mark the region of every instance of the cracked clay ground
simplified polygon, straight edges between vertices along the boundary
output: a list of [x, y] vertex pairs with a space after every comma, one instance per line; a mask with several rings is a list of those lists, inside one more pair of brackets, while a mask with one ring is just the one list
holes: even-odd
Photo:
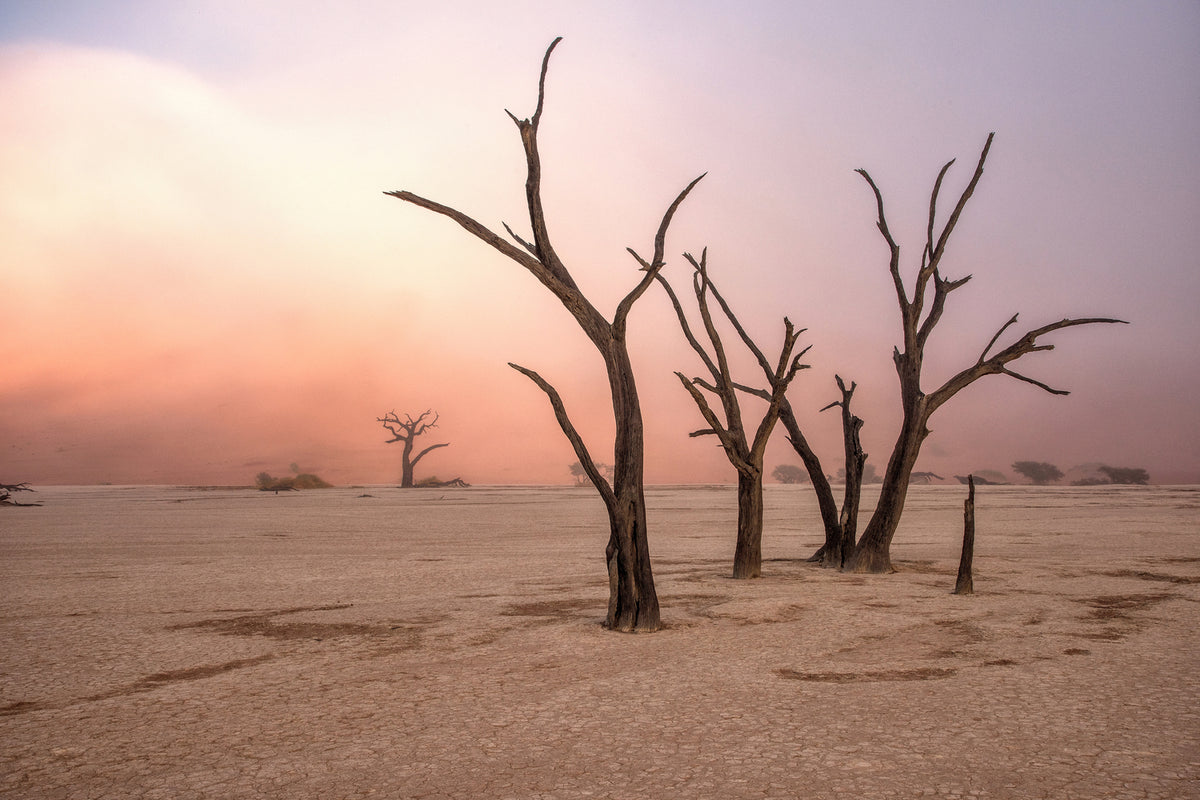
[[1200, 798], [1200, 488], [983, 488], [978, 495], [975, 596], [951, 596], [963, 521], [961, 487], [914, 488], [893, 553], [900, 572], [884, 576], [847, 576], [801, 563], [821, 540], [809, 491], [768, 486], [763, 579], [729, 580], [734, 518], [733, 488], [650, 489], [651, 550], [667, 629], [653, 635], [619, 635], [600, 629], [608, 588], [601, 558], [607, 534], [602, 504], [590, 491], [571, 489], [483, 488], [449, 490], [341, 489], [274, 495], [242, 490], [39, 487], [40, 508], [0, 508], [0, 798], [1047, 798]]

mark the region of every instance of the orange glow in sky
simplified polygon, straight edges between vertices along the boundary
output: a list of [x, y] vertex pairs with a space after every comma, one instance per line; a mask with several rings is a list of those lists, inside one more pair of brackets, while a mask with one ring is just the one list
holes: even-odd
[[[865, 448], [881, 472], [898, 425], [898, 393], [890, 355], [901, 331], [872, 196], [853, 169], [866, 167], [881, 187], [908, 275], [917, 267], [932, 182], [944, 161], [957, 157], [941, 201], [948, 208], [967, 180], [988, 131], [997, 131], [991, 158], [944, 261], [948, 277], [974, 276], [952, 296], [926, 363], [929, 388], [975, 359], [994, 331], [1016, 311], [1023, 330], [1068, 316], [1117, 316], [1132, 325], [1071, 329], [1050, 338], [1058, 348], [1023, 359], [1020, 371], [1073, 392], [1063, 399], [998, 375], [973, 386], [936, 414], [918, 469], [951, 476], [1026, 460], [1145, 467], [1156, 482], [1200, 482], [1200, 322], [1200, 94], [1200, 5], [1071, 3], [917, 5], [870, 2], [723, 4], [612, 2], [423, 5], [357, 2], [323, 5], [181, 1], [15, 4], [0, 11], [0, 335], [0, 483], [250, 483], [260, 470], [284, 474], [292, 462], [337, 484], [396, 481], [400, 454], [376, 419], [388, 411], [441, 414], [426, 444], [448, 440], [417, 471], [479, 483], [567, 483], [573, 456], [542, 393], [506, 362], [532, 367], [557, 386], [598, 461], [610, 461], [611, 412], [601, 361], [567, 313], [532, 277], [445, 220], [381, 194], [403, 188], [456, 207], [495, 229], [527, 230], [521, 141], [504, 111], [530, 116], [544, 47], [558, 34], [540, 135], [547, 216], [560, 254], [595, 305], [609, 313], [640, 276], [625, 247], [647, 254], [665, 206], [696, 174], [709, 173], [678, 213], [668, 239], [668, 276], [683, 294], [691, 276], [680, 254], [708, 248], [712, 275], [765, 350], [777, 352], [787, 314], [814, 348], [790, 395], [832, 473], [841, 464], [838, 418], [816, 411], [835, 398], [834, 372], [856, 381]], [[700, 373], [658, 289], [635, 308], [630, 327], [647, 425], [648, 480], [658, 483], [729, 482], [735, 475], [711, 438], [688, 439], [702, 421], [672, 372]], [[779, 430], [766, 464], [798, 463]]]

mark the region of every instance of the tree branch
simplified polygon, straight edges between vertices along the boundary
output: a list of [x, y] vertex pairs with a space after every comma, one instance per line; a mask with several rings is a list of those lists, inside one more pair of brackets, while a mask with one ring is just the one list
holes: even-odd
[[536, 258], [538, 254], [535, 246], [525, 240], [513, 231], [513, 229], [506, 223], [501, 223], [512, 238]]
[[[727, 424], [723, 424], [712, 409], [706, 398], [696, 387], [700, 380], [690, 381], [683, 373], [677, 372], [675, 374], [692, 397], [703, 417], [709, 426], [709, 430], [693, 432], [690, 436], [706, 435], [710, 433], [717, 436], [729, 459], [737, 467], [745, 464], [745, 455], [739, 447], [738, 435], [732, 432]], [[713, 391], [724, 399], [723, 394]]]
[[639, 263], [646, 273], [640, 281], [619, 304], [614, 315], [612, 324], [614, 336], [623, 339], [629, 314], [633, 305], [646, 291], [665, 264], [664, 258], [666, 233], [676, 211], [693, 188], [706, 176], [705, 172], [693, 180], [680, 192], [665, 212], [655, 236], [653, 260], [648, 263], [630, 248], [629, 251]]
[[1110, 318], [1093, 318], [1065, 319], [1028, 331], [1015, 342], [988, 359], [984, 357], [1004, 331], [1017, 321], [1015, 314], [990, 341], [977, 362], [949, 379], [938, 389], [927, 397], [926, 416], [967, 386], [987, 374], [1006, 374], [1019, 380], [1033, 384], [1052, 394], [1065, 395], [1069, 391], [1054, 389], [1041, 382], [1008, 370], [1007, 365], [1030, 353], [1054, 349], [1050, 344], [1038, 345], [1037, 340], [1046, 334], [1069, 327], [1094, 324], [1129, 324], [1122, 320]]
[[995, 132], [990, 132], [978, 160], [976, 168], [968, 185], [964, 190], [944, 227], [932, 252], [928, 269], [935, 269], [940, 261], [949, 238], [957, 224], [959, 218], [967, 202], [972, 195], [984, 171], [984, 165], [994, 138]]
[[874, 193], [877, 205], [877, 226], [889, 248], [890, 252], [889, 268], [903, 317], [907, 323], [910, 313], [910, 305], [899, 269], [900, 248], [891, 234], [886, 221], [883, 198], [877, 185], [866, 170], [861, 168], [854, 170], [865, 179]]
[[555, 388], [534, 371], [510, 362], [509, 366], [528, 377], [548, 396], [563, 433], [571, 444], [581, 465], [600, 495], [611, 513], [616, 509], [616, 498], [612, 487], [597, 467], [580, 435], [570, 420], [560, 395]]
[[701, 359], [711, 374], [719, 375], [716, 365], [712, 361], [707, 352], [700, 344], [693, 333], [681, 304], [675, 292], [665, 277], [660, 272], [656, 274], [656, 279], [665, 290], [672, 305], [686, 339], [693, 350]]
[[411, 466], [415, 467], [418, 461], [425, 455], [431, 451], [440, 448], [450, 446], [449, 442], [445, 443], [435, 444], [428, 447], [423, 450], [416, 456], [411, 459], [410, 464]]

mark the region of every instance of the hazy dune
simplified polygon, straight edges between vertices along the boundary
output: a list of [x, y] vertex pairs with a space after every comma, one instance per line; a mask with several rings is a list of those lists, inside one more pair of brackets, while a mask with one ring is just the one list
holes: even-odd
[[1078, 488], [985, 487], [978, 492], [975, 596], [951, 596], [961, 534], [963, 487], [916, 487], [892, 553], [901, 571], [889, 576], [848, 576], [802, 564], [821, 539], [809, 490], [768, 486], [764, 579], [729, 580], [735, 512], [733, 487], [650, 489], [651, 550], [667, 629], [652, 635], [620, 635], [601, 630], [607, 589], [602, 561], [607, 524], [600, 500], [585, 489], [483, 488], [426, 491], [371, 487], [288, 493], [136, 487], [37, 487], [43, 508], [0, 508], [0, 797], [777, 798], [807, 797], [1162, 798], [1197, 797], [1200, 774], [1200, 642], [1195, 635], [1200, 587], [1200, 487]]

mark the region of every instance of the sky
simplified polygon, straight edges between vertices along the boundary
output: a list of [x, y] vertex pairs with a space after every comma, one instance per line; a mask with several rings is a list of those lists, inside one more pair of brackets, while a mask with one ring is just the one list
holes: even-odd
[[[942, 192], [943, 216], [966, 184], [988, 133], [996, 132], [985, 173], [946, 251], [944, 275], [973, 279], [952, 295], [927, 351], [926, 392], [974, 360], [1001, 324], [1019, 312], [1013, 334], [1070, 316], [1113, 316], [1131, 323], [1061, 330], [1015, 368], [1070, 393], [1062, 398], [1000, 375], [984, 378], [937, 411], [917, 469], [949, 476], [1028, 461], [1144, 467], [1156, 483], [1200, 483], [1200, 46], [1200, 4], [1193, 2], [444, 2], [245, 2], [241, 0], [0, 0], [0, 422], [0, 482], [249, 484], [260, 470], [285, 475], [293, 465], [339, 484], [396, 482], [401, 454], [377, 418], [434, 409], [440, 419], [421, 444], [450, 442], [417, 465], [417, 476], [461, 477], [472, 484], [567, 483], [573, 455], [542, 392], [507, 363], [533, 368], [556, 386], [597, 461], [611, 461], [612, 412], [601, 360], [567, 312], [532, 276], [443, 218], [382, 194], [403, 188], [457, 208], [502, 234], [504, 221], [528, 237], [523, 150], [511, 119], [533, 114], [542, 53], [556, 36], [540, 133], [545, 209], [556, 248], [590, 300], [608, 316], [641, 275], [626, 247], [648, 256], [665, 207], [696, 175], [707, 174], [680, 209], [668, 235], [666, 276], [687, 299], [691, 274], [682, 254], [708, 248], [710, 274], [765, 352], [777, 354], [787, 315], [812, 347], [788, 396], [830, 473], [841, 467], [840, 419], [818, 410], [837, 397], [834, 374], [854, 381], [865, 451], [882, 473], [901, 416], [891, 349], [902, 341], [899, 314], [869, 186], [853, 170], [865, 167], [880, 187], [909, 282], [921, 256], [931, 187], [941, 165], [956, 158]], [[711, 437], [687, 438], [702, 420], [674, 373], [701, 374], [658, 287], [634, 307], [629, 330], [645, 420], [648, 483], [732, 483], [735, 473]], [[779, 429], [766, 464], [799, 463]], [[738, 377], [761, 384], [752, 364], [737, 356]], [[763, 409], [745, 403], [752, 426]]]

